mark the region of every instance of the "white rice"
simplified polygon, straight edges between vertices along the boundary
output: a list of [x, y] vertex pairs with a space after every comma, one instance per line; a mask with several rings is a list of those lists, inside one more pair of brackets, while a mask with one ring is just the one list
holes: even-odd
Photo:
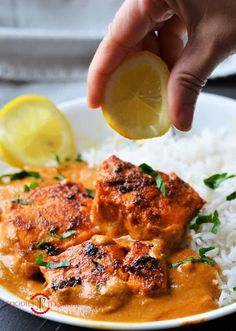
[[181, 137], [167, 137], [140, 142], [128, 142], [122, 138], [112, 138], [99, 149], [91, 149], [83, 153], [83, 158], [88, 162], [90, 166], [98, 165], [105, 159], [111, 155], [114, 154], [123, 159], [131, 162], [137, 165], [144, 162], [159, 170], [166, 172], [174, 172], [187, 182], [191, 184], [207, 202], [202, 213], [208, 214], [218, 210], [220, 218], [221, 224], [217, 234], [210, 232], [212, 224], [205, 224], [201, 226], [197, 232], [190, 230], [193, 240], [191, 245], [193, 249], [197, 250], [201, 247], [207, 247], [212, 246], [217, 247], [206, 255], [213, 257], [223, 270], [218, 280], [222, 291], [219, 300], [221, 306], [227, 305], [236, 301], [236, 293], [233, 289], [236, 285], [236, 199], [231, 201], [226, 201], [226, 196], [236, 190], [236, 178], [229, 179], [222, 183], [218, 189], [213, 190], [204, 185], [203, 179], [217, 173], [227, 172], [230, 174], [236, 174], [236, 134], [227, 134], [221, 131], [214, 133], [207, 131], [203, 131], [202, 134], [185, 138]]

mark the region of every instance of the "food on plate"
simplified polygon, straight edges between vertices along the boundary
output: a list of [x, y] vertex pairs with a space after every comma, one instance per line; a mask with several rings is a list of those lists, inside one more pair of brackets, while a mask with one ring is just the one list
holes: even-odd
[[[90, 240], [69, 248], [59, 255], [54, 257], [50, 257], [47, 263], [54, 263], [58, 264], [67, 262], [68, 264], [65, 272], [62, 268], [51, 269], [44, 265], [45, 263], [40, 261], [38, 264], [42, 264], [40, 269], [44, 276], [48, 285], [47, 289], [59, 303], [64, 303], [68, 302], [68, 294], [74, 303], [81, 304], [85, 299], [81, 295], [90, 292], [90, 296], [96, 297], [98, 291], [102, 294], [109, 295], [110, 289], [112, 292], [116, 288], [121, 291], [115, 295], [120, 296], [124, 290], [128, 294], [129, 292], [145, 294], [153, 293], [167, 289], [167, 267], [162, 253], [158, 252], [156, 243], [132, 242], [128, 255], [125, 248], [120, 244], [113, 241], [110, 237], [99, 235], [95, 235]], [[83, 285], [78, 288], [81, 294], [74, 295], [70, 288], [77, 285]], [[63, 294], [62, 292], [61, 289], [65, 289]], [[90, 305], [93, 305], [92, 299]]]
[[102, 164], [96, 184], [96, 195], [92, 210], [92, 218], [95, 224], [99, 225], [102, 232], [111, 236], [117, 236], [129, 234], [133, 238], [139, 240], [148, 240], [156, 238], [160, 238], [164, 240], [165, 244], [169, 247], [179, 243], [183, 237], [188, 223], [197, 213], [202, 207], [204, 203], [203, 199], [186, 183], [184, 182], [174, 174], [169, 175], [156, 172], [156, 177], [159, 173], [159, 179], [166, 191], [162, 193], [156, 182], [155, 178], [144, 172], [145, 164], [138, 167], [130, 163], [125, 162], [114, 156], [112, 156]]
[[168, 68], [161, 58], [147, 51], [142, 51], [134, 54], [127, 58], [111, 75], [106, 84], [103, 97], [102, 108], [103, 114], [108, 124], [115, 130], [122, 135], [130, 139], [142, 139], [160, 136], [166, 133], [170, 127], [170, 122], [167, 109], [167, 85], [169, 74]]
[[[6, 163], [0, 162], [3, 173], [0, 178], [0, 285], [32, 304], [37, 304], [32, 298], [39, 292], [50, 300], [50, 309], [63, 313], [87, 319], [117, 322], [140, 322], [166, 320], [206, 312], [236, 301], [235, 252], [236, 236], [235, 227], [236, 203], [235, 186], [236, 180], [233, 157], [236, 151], [231, 139], [223, 141], [221, 136], [207, 133], [183, 139], [168, 136], [154, 141], [131, 142], [112, 140], [98, 149], [90, 149], [76, 156], [72, 131], [64, 116], [45, 98], [32, 96], [18, 99], [7, 105], [0, 116], [0, 135], [2, 157], [12, 165], [21, 165], [21, 169], [12, 168], [8, 169]], [[34, 124], [34, 113], [39, 123], [32, 137], [28, 135]], [[164, 112], [164, 98], [159, 105], [160, 115]], [[149, 57], [148, 53], [140, 53], [134, 62], [139, 63], [139, 56]], [[17, 124], [12, 120], [16, 114]], [[158, 119], [158, 128], [163, 124]], [[5, 129], [6, 137], [1, 135]], [[28, 120], [23, 116], [27, 112]], [[45, 147], [48, 142], [51, 147]], [[23, 139], [24, 132], [27, 139]]]
[[[92, 199], [82, 185], [67, 183], [60, 183], [41, 188], [38, 188], [25, 193], [19, 194], [17, 198], [8, 200], [2, 204], [1, 235], [2, 240], [10, 247], [14, 247], [14, 251], [25, 252], [25, 260], [32, 260], [35, 256], [37, 250], [41, 250], [49, 255], [55, 255], [67, 247], [81, 242], [91, 237], [96, 232], [96, 228], [91, 228], [90, 215], [90, 211], [92, 204]], [[31, 273], [29, 266], [26, 273], [31, 274], [36, 270], [33, 264]], [[26, 272], [22, 266], [20, 272]], [[34, 254], [29, 254], [31, 250]]]
[[0, 116], [0, 153], [5, 161], [14, 166], [33, 165], [43, 165], [47, 162], [55, 158], [57, 154], [61, 161], [73, 158], [76, 152], [73, 131], [67, 119], [50, 100], [43, 96], [31, 95], [27, 95], [18, 97], [11, 101], [1, 109]]
[[[0, 187], [1, 209], [0, 236], [0, 260], [1, 284], [13, 292], [24, 298], [29, 298], [35, 293], [43, 293], [49, 297], [54, 310], [87, 318], [111, 321], [146, 321], [168, 319], [202, 312], [217, 308], [219, 293], [217, 282], [217, 273], [219, 269], [215, 261], [207, 255], [212, 248], [206, 247], [197, 253], [186, 247], [188, 241], [185, 237], [187, 226], [204, 204], [204, 201], [194, 189], [174, 174], [166, 174], [154, 170], [146, 164], [138, 167], [113, 156], [103, 162], [99, 168], [91, 168], [80, 159], [55, 166], [45, 167], [29, 167], [15, 173], [8, 173], [2, 176], [2, 183]], [[187, 308], [183, 306], [193, 298], [198, 299], [196, 305]], [[186, 292], [191, 299], [187, 300]], [[139, 314], [141, 308], [144, 314]]]
[[134, 241], [131, 246], [130, 249], [123, 262], [124, 270], [128, 272], [128, 286], [134, 294], [138, 294], [137, 293], [145, 295], [152, 294], [156, 294], [163, 291], [167, 289], [168, 285], [168, 277], [167, 266], [164, 252], [163, 251], [161, 243], [157, 240], [153, 240], [152, 242], [148, 242]]
[[[127, 283], [128, 275], [123, 269], [123, 263], [126, 253], [123, 247], [117, 244], [110, 238], [103, 236], [94, 236], [88, 241], [84, 241], [82, 244], [70, 247], [59, 255], [48, 259], [49, 263], [63, 264], [65, 261], [68, 263], [66, 268], [50, 268], [50, 266], [41, 266], [40, 269], [45, 278], [47, 286], [46, 293], [50, 294], [53, 301], [60, 305], [75, 304], [88, 305], [102, 311], [114, 310], [125, 304], [125, 300], [128, 300], [128, 288]], [[106, 300], [106, 305], [101, 303]], [[101, 298], [97, 298], [99, 292]]]

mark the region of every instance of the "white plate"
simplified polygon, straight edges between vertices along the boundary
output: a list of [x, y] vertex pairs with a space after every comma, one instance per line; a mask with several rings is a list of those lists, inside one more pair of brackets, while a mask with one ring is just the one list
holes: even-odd
[[[49, 310], [46, 314], [41, 317], [58, 322], [79, 326], [90, 327], [101, 329], [109, 329], [136, 330], [159, 329], [174, 328], [191, 323], [197, 323], [214, 319], [236, 312], [236, 302], [231, 305], [212, 311], [205, 313], [187, 317], [157, 322], [139, 323], [117, 323], [87, 320], [60, 314]], [[96, 144], [98, 147], [113, 132], [105, 123], [100, 111], [92, 110], [87, 110], [86, 101], [84, 98], [68, 102], [60, 106], [60, 107], [67, 115], [74, 129], [79, 142], [79, 146], [81, 151], [89, 146]], [[208, 128], [215, 131], [217, 128], [226, 127], [230, 130], [236, 130], [236, 101], [231, 99], [203, 93], [199, 99], [194, 124], [193, 131], [199, 132], [204, 128]], [[0, 299], [6, 302], [17, 302], [17, 308], [33, 314], [32, 310], [27, 304], [3, 288], [0, 288]]]

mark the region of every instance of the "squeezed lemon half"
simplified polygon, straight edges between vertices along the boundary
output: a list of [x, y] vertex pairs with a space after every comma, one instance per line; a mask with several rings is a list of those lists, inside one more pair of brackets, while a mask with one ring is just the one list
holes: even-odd
[[72, 129], [66, 118], [48, 98], [42, 96], [32, 95], [27, 95], [18, 97], [8, 103], [0, 112], [0, 135], [1, 155], [3, 159], [11, 165], [20, 167], [24, 165], [43, 165], [53, 159], [55, 159], [55, 154], [63, 161], [73, 158], [76, 152], [74, 137]]
[[103, 114], [107, 123], [116, 131], [127, 138], [132, 139], [142, 139], [160, 136], [166, 133], [170, 127], [170, 122], [167, 109], [167, 85], [169, 74], [168, 68], [161, 58], [147, 51], [142, 51], [134, 54], [127, 58], [111, 75], [106, 85], [103, 97], [102, 108]]

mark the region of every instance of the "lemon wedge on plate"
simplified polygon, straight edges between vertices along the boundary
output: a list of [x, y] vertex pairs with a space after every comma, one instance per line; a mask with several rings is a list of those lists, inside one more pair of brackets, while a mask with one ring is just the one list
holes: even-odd
[[169, 74], [166, 64], [157, 56], [152, 53], [146, 51], [142, 51], [134, 54], [127, 58], [111, 75], [106, 85], [103, 97], [102, 108], [103, 114], [107, 123], [116, 131], [127, 138], [134, 139], [142, 139], [160, 136], [166, 133], [170, 127], [170, 123], [167, 108], [167, 85]]
[[20, 167], [24, 165], [43, 165], [55, 158], [55, 154], [63, 161], [73, 158], [76, 152], [74, 138], [72, 129], [67, 119], [50, 100], [43, 96], [31, 95], [27, 95], [18, 97], [8, 103], [0, 112], [0, 145], [1, 155], [5, 161], [14, 166]]

